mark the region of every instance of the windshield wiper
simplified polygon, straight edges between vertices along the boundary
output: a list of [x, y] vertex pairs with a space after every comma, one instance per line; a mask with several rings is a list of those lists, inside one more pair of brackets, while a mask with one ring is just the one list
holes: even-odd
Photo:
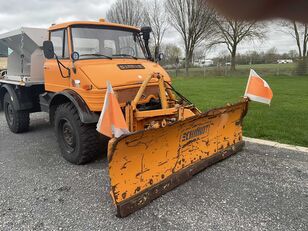
[[123, 57], [131, 57], [136, 60], [138, 60], [138, 58], [132, 55], [126, 54], [115, 54], [111, 56], [120, 57], [122, 56]]
[[112, 57], [102, 54], [98, 54], [92, 53], [94, 54], [83, 54], [79, 56], [91, 56], [100, 57], [104, 57], [109, 59], [112, 60]]

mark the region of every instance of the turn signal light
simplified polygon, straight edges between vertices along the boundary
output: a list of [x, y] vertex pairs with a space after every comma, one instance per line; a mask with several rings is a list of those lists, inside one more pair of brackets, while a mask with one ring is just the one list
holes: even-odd
[[92, 85], [84, 85], [81, 87], [85, 90], [92, 90]]

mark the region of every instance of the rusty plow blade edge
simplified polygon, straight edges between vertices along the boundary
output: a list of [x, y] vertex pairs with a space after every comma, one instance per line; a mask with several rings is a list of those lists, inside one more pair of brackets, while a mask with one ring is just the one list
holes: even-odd
[[117, 208], [117, 216], [124, 217], [145, 206], [155, 199], [190, 179], [194, 175], [211, 165], [230, 156], [241, 150], [244, 145], [242, 138], [242, 121], [247, 112], [248, 102], [246, 101], [234, 105], [212, 110], [204, 113], [173, 124], [163, 128], [141, 131], [119, 138], [113, 143], [108, 155], [109, 161], [109, 171], [111, 183], [111, 194]]

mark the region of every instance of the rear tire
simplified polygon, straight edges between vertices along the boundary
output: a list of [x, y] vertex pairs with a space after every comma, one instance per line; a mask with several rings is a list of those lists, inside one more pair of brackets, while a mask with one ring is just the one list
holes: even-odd
[[6, 93], [4, 97], [3, 103], [3, 107], [5, 114], [6, 119], [9, 129], [14, 133], [21, 133], [26, 132], [29, 130], [30, 120], [30, 115], [29, 111], [19, 111], [14, 108], [14, 105], [9, 93]]
[[70, 103], [59, 105], [55, 112], [55, 128], [58, 141], [61, 151], [63, 157], [68, 161], [73, 164], [79, 165], [87, 163], [97, 158], [99, 151], [99, 136], [96, 130], [95, 124], [85, 124], [81, 122], [78, 112], [74, 104]]

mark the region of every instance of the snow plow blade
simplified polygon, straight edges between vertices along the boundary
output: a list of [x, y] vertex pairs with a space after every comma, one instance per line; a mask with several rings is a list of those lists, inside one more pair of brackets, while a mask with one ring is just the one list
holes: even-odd
[[139, 131], [129, 135], [120, 137], [110, 144], [108, 156], [109, 164], [109, 171], [111, 183], [111, 194], [117, 209], [117, 216], [124, 217], [145, 206], [155, 199], [190, 179], [194, 175], [211, 165], [230, 156], [241, 150], [244, 145], [242, 138], [242, 121], [246, 114], [248, 106], [248, 101], [244, 100], [243, 102], [233, 105], [209, 111], [172, 124], [162, 128]]

